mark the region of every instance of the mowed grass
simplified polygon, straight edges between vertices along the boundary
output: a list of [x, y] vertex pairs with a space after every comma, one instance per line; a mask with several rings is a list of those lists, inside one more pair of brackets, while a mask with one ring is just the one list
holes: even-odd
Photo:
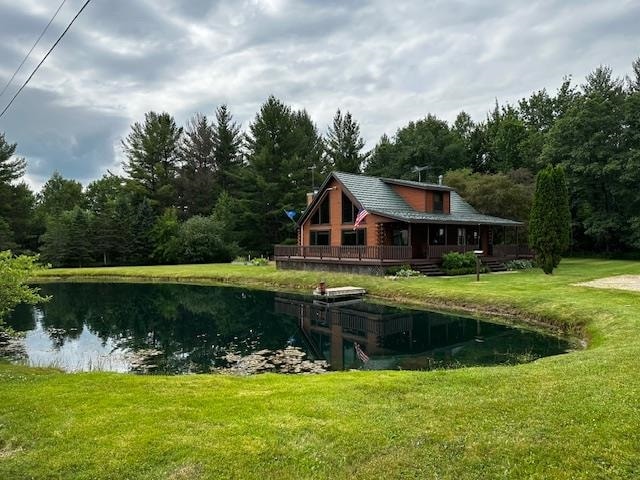
[[54, 371], [0, 364], [0, 479], [41, 478], [106, 479], [291, 478], [640, 478], [640, 293], [575, 287], [574, 283], [617, 274], [640, 274], [640, 262], [568, 259], [552, 277], [536, 271], [484, 276], [478, 284], [473, 277], [388, 280], [380, 278], [311, 272], [276, 271], [273, 267], [218, 265], [51, 270], [45, 273], [50, 278], [147, 278], [157, 281], [222, 282], [259, 287], [309, 290], [322, 278], [332, 286], [356, 284], [383, 298], [433, 306], [501, 313], [514, 312], [525, 321], [537, 321], [590, 339], [587, 349], [522, 365], [427, 372], [344, 372], [313, 376], [263, 375], [245, 378], [210, 375], [172, 377], [123, 375], [106, 373], [64, 374]]

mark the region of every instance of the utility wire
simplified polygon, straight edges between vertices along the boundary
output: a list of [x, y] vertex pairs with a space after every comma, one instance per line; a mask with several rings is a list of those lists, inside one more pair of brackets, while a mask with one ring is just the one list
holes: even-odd
[[42, 38], [57, 15], [67, 0], [63, 0], [62, 2], [55, 12], [53, 16], [49, 21], [31, 48], [25, 56], [13, 74], [0, 93], [0, 98], [4, 94], [7, 89], [11, 84], [18, 73], [37, 45]]
[[68, 25], [42, 59], [30, 75], [19, 89], [14, 95], [11, 100], [6, 106], [0, 113], [0, 118], [2, 118], [17, 97], [26, 86], [50, 54], [62, 39], [78, 17], [87, 6], [91, 0], [86, 0], [86, 1], [77, 13], [72, 19]]

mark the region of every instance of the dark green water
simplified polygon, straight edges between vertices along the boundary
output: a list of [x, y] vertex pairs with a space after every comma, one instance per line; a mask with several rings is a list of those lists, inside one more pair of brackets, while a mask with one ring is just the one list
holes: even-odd
[[[134, 369], [136, 355], [153, 351], [153, 372], [162, 373], [206, 372], [225, 366], [228, 352], [245, 355], [261, 349], [281, 349], [291, 345], [299, 347], [312, 359], [325, 359], [333, 370], [357, 368], [372, 369], [405, 369], [418, 370], [434, 368], [523, 363], [545, 356], [563, 353], [570, 348], [566, 341], [540, 333], [453, 315], [362, 302], [346, 306], [332, 307], [315, 305], [310, 297], [238, 288], [159, 284], [58, 283], [42, 285], [42, 293], [53, 297], [51, 301], [35, 308], [23, 306], [17, 309], [7, 323], [18, 331], [25, 332], [23, 362], [37, 366], [54, 366], [69, 371], [103, 370], [126, 372]], [[365, 354], [365, 361], [356, 355], [356, 343]]]

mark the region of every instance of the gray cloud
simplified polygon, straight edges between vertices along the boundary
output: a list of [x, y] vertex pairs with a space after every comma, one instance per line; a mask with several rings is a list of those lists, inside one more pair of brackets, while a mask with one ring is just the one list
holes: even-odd
[[[446, 1], [313, 1], [275, 0], [215, 1], [94, 0], [4, 119], [0, 119], [0, 127], [29, 161], [29, 179], [37, 186], [55, 170], [86, 182], [119, 164], [119, 140], [126, 135], [130, 124], [143, 118], [147, 110], [170, 111], [181, 123], [197, 111], [209, 114], [224, 101], [245, 128], [268, 95], [273, 94], [297, 108], [306, 108], [323, 132], [337, 108], [350, 110], [359, 121], [370, 148], [383, 132], [393, 134], [397, 128], [430, 112], [451, 121], [461, 109], [482, 120], [495, 100], [513, 102], [539, 88], [555, 89], [565, 75], [573, 75], [577, 83], [597, 65], [608, 64], [621, 76], [627, 73], [639, 45], [640, 3], [632, 1], [591, 2], [552, 0], [506, 2]], [[0, 0], [0, 83], [10, 75], [57, 5], [36, 0]], [[69, 0], [30, 65], [22, 73], [23, 79], [81, 4], [81, 0]]]

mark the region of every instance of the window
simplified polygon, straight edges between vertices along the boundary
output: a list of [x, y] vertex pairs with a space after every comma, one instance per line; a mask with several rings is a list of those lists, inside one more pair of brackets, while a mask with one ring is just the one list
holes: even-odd
[[439, 191], [435, 191], [434, 193], [433, 191], [433, 211], [437, 213], [443, 213], [444, 211], [444, 196], [443, 192]]
[[311, 218], [311, 224], [326, 224], [330, 223], [330, 209], [329, 196], [327, 195], [316, 209]]
[[457, 229], [457, 244], [460, 245], [465, 245], [466, 243], [466, 229], [463, 227], [461, 227]]
[[366, 229], [360, 229], [356, 230], [342, 230], [342, 245], [346, 246], [359, 245], [366, 245]]
[[441, 227], [437, 227], [435, 228], [431, 228], [430, 233], [430, 243], [433, 245], [444, 245], [445, 243], [445, 228]]
[[330, 231], [310, 231], [310, 245], [330, 245]]
[[358, 212], [358, 209], [344, 193], [342, 193], [342, 224], [349, 223], [354, 223], [356, 217]]
[[408, 246], [409, 234], [408, 229], [393, 229], [393, 245], [398, 246]]

